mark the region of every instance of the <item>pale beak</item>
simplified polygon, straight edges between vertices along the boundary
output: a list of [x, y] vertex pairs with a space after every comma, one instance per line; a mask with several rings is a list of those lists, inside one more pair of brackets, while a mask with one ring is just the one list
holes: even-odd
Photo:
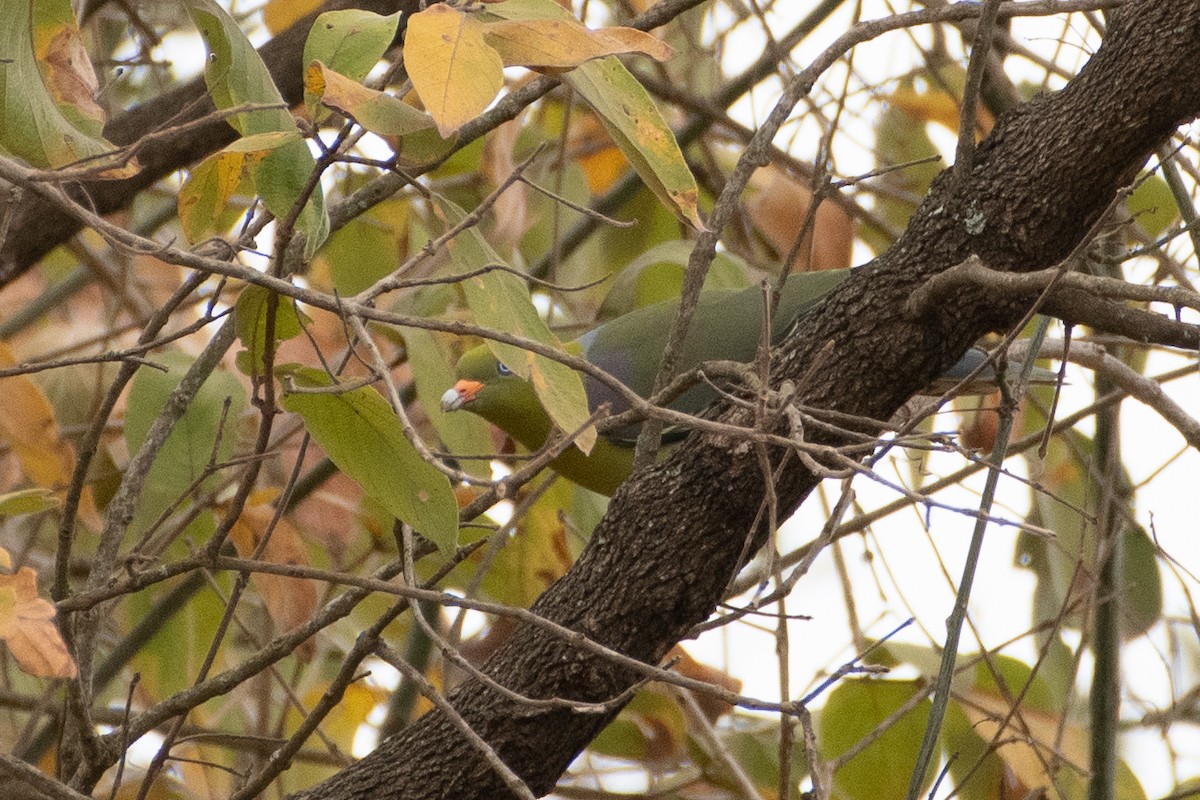
[[442, 395], [440, 405], [443, 412], [449, 412], [458, 410], [474, 400], [477, 394], [485, 386], [482, 382], [463, 379], [459, 381]]

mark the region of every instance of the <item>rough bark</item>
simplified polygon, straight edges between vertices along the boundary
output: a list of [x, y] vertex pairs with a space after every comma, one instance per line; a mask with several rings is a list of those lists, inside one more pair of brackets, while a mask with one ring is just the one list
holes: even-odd
[[[166, 137], [138, 152], [139, 172], [131, 178], [117, 181], [90, 181], [74, 187], [73, 195], [104, 215], [129, 207], [138, 194], [163, 177], [200, 160], [231, 142], [236, 136], [234, 130], [220, 119], [173, 136]], [[6, 240], [0, 243], [0, 289], [20, 276], [53, 248], [67, 241], [79, 230], [80, 222], [37, 194], [29, 193], [21, 197]], [[313, 21], [320, 11], [355, 7], [386, 15], [404, 10], [403, 24], [419, 0], [329, 0], [323, 7], [265, 43], [259, 51], [286, 103], [294, 105], [303, 101], [303, 45]], [[202, 76], [113, 118], [104, 130], [105, 138], [119, 146], [132, 144], [150, 132], [197, 120], [215, 111]]]
[[[1032, 300], [997, 302], [980, 291], [961, 291], [920, 319], [906, 319], [901, 309], [913, 288], [974, 252], [993, 268], [1018, 271], [1044, 269], [1068, 254], [1157, 145], [1200, 110], [1200, 0], [1142, 0], [1114, 13], [1108, 40], [1065, 90], [1037, 99], [1005, 116], [977, 152], [973, 169], [960, 180], [943, 173], [896, 246], [839, 287], [819, 312], [811, 314], [774, 355], [773, 380], [801, 380], [800, 403], [885, 419], [984, 333], [1013, 325]], [[625, 654], [654, 664], [677, 641], [712, 612], [739, 561], [747, 536], [756, 547], [766, 533], [753, 525], [764, 499], [764, 481], [752, 449], [717, 436], [693, 436], [665, 462], [635, 477], [620, 490], [576, 565], [536, 602], [534, 611]], [[361, 761], [297, 798], [492, 798], [512, 796], [495, 774], [441, 713], [430, 713]], [[459, 712], [536, 794], [548, 792], [573, 758], [608, 721], [609, 717], [525, 708], [472, 681], [450, 696]], [[491, 677], [523, 695], [603, 701], [622, 693], [636, 679], [629, 671], [525, 625], [485, 666]], [[782, 512], [794, 510], [819, 480], [792, 458], [780, 472], [775, 489]], [[746, 425], [745, 413], [733, 410], [721, 418]]]

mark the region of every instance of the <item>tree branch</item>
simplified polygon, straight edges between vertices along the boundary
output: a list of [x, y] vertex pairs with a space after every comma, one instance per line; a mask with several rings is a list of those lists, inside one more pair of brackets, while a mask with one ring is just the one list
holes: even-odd
[[[165, 126], [188, 126], [173, 135], [159, 138], [138, 152], [139, 172], [129, 179], [114, 181], [88, 181], [76, 185], [70, 194], [101, 215], [127, 208], [139, 193], [170, 173], [196, 162], [237, 138], [233, 129], [215, 112], [202, 75], [111, 120], [104, 130], [105, 137], [117, 146], [130, 145]], [[0, 242], [0, 288], [6, 286], [39, 261], [44, 255], [79, 231], [80, 222], [44, 197], [26, 194], [10, 225], [8, 237]], [[265, 43], [258, 51], [286, 102], [294, 106], [303, 100], [302, 48], [315, 17], [323, 11], [354, 7], [386, 14], [404, 11], [398, 36], [402, 34], [409, 14], [418, 7], [418, 0], [329, 0], [322, 7]], [[192, 124], [206, 117], [212, 117], [202, 124]]]
[[[1200, 0], [1141, 0], [1115, 11], [1107, 41], [1068, 86], [1007, 113], [976, 151], [970, 170], [952, 181], [943, 173], [895, 246], [833, 291], [820, 312], [808, 315], [772, 358], [773, 382], [804, 380], [816, 355], [825, 350], [820, 367], [799, 386], [797, 403], [885, 420], [915, 392], [948, 367], [984, 332], [1007, 328], [1028, 310], [1034, 295], [997, 303], [993, 293], [974, 287], [957, 288], [936, 308], [916, 320], [901, 313], [908, 296], [929, 278], [974, 254], [1001, 271], [1032, 271], [1054, 265], [1071, 251], [1155, 147], [1200, 109]], [[632, 478], [617, 494], [576, 565], [536, 601], [535, 612], [631, 657], [654, 664], [693, 626], [709, 616], [739, 564], [744, 545], [758, 546], [767, 532], [753, 523], [767, 494], [754, 448], [739, 447], [717, 434], [694, 435], [662, 463]], [[299, 798], [490, 798], [510, 796], [504, 784], [442, 714], [435, 711], [381, 745], [374, 753]], [[449, 696], [461, 716], [535, 793], [548, 792], [571, 761], [608, 720], [561, 709], [526, 708], [470, 680]], [[638, 679], [635, 672], [581, 651], [530, 626], [521, 626], [484, 668], [492, 678], [520, 694], [597, 702], [620, 693]], [[779, 477], [774, 490], [782, 513], [793, 510], [818, 483], [813, 474], [775, 447], [770, 452]], [[752, 412], [726, 407], [720, 420], [748, 425]], [[837, 443], [829, 433], [810, 431], [810, 438]]]

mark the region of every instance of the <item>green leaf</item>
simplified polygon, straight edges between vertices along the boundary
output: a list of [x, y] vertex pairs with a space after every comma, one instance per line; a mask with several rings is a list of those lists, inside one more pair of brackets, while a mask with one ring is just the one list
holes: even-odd
[[1048, 683], [1044, 679], [1040, 670], [1036, 672], [1028, 665], [1018, 659], [1000, 654], [988, 655], [989, 664], [982, 661], [975, 666], [975, 680], [971, 691], [991, 693], [999, 697], [1022, 697], [1022, 707], [1050, 713], [1059, 713], [1064, 707], [1064, 698], [1056, 696]]
[[[907, 163], [911, 166], [886, 171], [878, 180], [889, 188], [888, 195], [879, 197], [878, 214], [892, 229], [886, 231], [872, 226], [863, 229], [863, 240], [878, 254], [891, 245], [893, 232], [902, 230], [915, 210], [917, 202], [925, 195], [933, 179], [943, 169], [939, 162], [910, 163], [941, 154], [926, 131], [925, 122], [894, 105], [887, 105], [880, 115], [875, 127], [877, 167], [881, 169]], [[905, 199], [905, 194], [913, 199]]]
[[683, 711], [674, 699], [662, 692], [649, 687], [639, 691], [620, 713], [588, 746], [591, 751], [612, 757], [640, 761], [671, 754], [674, 750], [673, 745], [683, 742], [687, 726]]
[[[459, 281], [478, 325], [522, 336], [561, 350], [561, 345], [534, 307], [526, 284], [517, 276], [505, 270], [491, 270]], [[580, 376], [561, 363], [514, 346], [487, 339], [487, 343], [494, 355], [515, 373], [531, 383], [539, 399], [555, 424], [565, 432], [573, 433], [583, 426], [589, 416], [586, 394]], [[459, 269], [466, 272], [504, 263], [474, 226], [459, 234], [450, 243], [451, 258]], [[450, 225], [456, 224], [466, 216], [463, 210], [443, 197], [437, 204]], [[575, 438], [575, 445], [586, 454], [590, 452], [596, 438], [595, 427], [590, 427]]]
[[[611, 319], [647, 305], [678, 297], [682, 288], [683, 276], [694, 244], [681, 239], [662, 243], [645, 252], [624, 268], [615, 279], [609, 292], [603, 302], [598, 316], [602, 319]], [[704, 290], [735, 288], [744, 288], [749, 285], [747, 266], [738, 257], [719, 252], [715, 257], [704, 284]]]
[[1126, 204], [1129, 212], [1150, 236], [1156, 238], [1164, 234], [1169, 226], [1179, 219], [1178, 207], [1166, 181], [1157, 174], [1142, 177]]
[[[493, 446], [488, 425], [482, 418], [465, 414], [448, 415], [441, 410], [440, 397], [445, 387], [453, 385], [455, 378], [450, 356], [431, 332], [410, 327], [402, 333], [418, 397], [426, 414], [438, 435], [452, 453], [475, 455], [491, 452]], [[459, 466], [474, 476], [491, 478], [491, 465], [486, 459], [464, 459]]]
[[1124, 530], [1123, 574], [1126, 590], [1123, 600], [1121, 634], [1127, 639], [1144, 634], [1163, 617], [1163, 591], [1155, 544], [1141, 525], [1132, 525]]
[[[315, 168], [315, 162], [306, 142], [297, 135], [287, 143], [270, 151], [254, 172], [256, 189], [268, 209], [278, 218], [284, 218], [288, 216], [307, 183], [309, 177]], [[307, 235], [305, 254], [309, 259], [329, 236], [330, 224], [322, 191], [319, 183], [313, 189], [296, 221], [296, 228]]]
[[[378, 204], [364, 213], [353, 218], [332, 234], [328, 241], [316, 258], [309, 278], [322, 289], [334, 289], [344, 296], [353, 296], [366, 289], [398, 268], [402, 258], [408, 251], [408, 231], [412, 214], [410, 201], [401, 197], [394, 197]], [[355, 187], [351, 184], [343, 187], [348, 191]]]
[[[96, 80], [82, 43], [69, 0], [11, 0], [4, 5], [3, 23], [0, 27], [0, 53], [4, 54], [0, 68], [0, 148], [38, 167], [57, 168], [113, 152], [115, 147], [99, 136], [104, 120], [102, 111], [95, 101]], [[108, 178], [126, 177], [136, 169], [119, 167], [99, 175]], [[102, 167], [104, 162], [92, 162], [91, 166]]]
[[74, 127], [89, 136], [101, 138], [106, 116], [104, 110], [96, 101], [100, 88], [69, 0], [37, 0], [31, 4], [33, 11], [33, 33], [34, 54], [46, 88], [53, 102]]
[[306, 93], [330, 108], [351, 117], [366, 129], [378, 134], [390, 136], [400, 136], [436, 126], [433, 118], [392, 95], [367, 88], [356, 81], [338, 73], [318, 60], [310, 63], [305, 74]]
[[[193, 685], [217, 633], [226, 606], [217, 591], [198, 591], [177, 612], [172, 614], [150, 640], [142, 644], [131, 658], [130, 667], [140, 675], [139, 689], [156, 699], [167, 698]], [[125, 630], [129, 630], [153, 613], [163, 613], [157, 602], [179, 583], [173, 582], [151, 590], [133, 593], [119, 607], [118, 613]], [[188, 526], [185, 537], [193, 541], [208, 541], [217, 528], [212, 512], [204, 512]], [[221, 670], [226, 664], [228, 648], [221, 647], [214, 667]], [[228, 590], [230, 584], [229, 575], [214, 575], [218, 585]], [[120, 681], [114, 681], [117, 691], [123, 688]]]
[[999, 789], [1006, 783], [1006, 767], [1003, 761], [989, 746], [989, 742], [980, 736], [958, 703], [953, 701], [948, 705], [941, 733], [941, 738], [949, 759], [949, 771], [954, 780], [957, 795], [965, 800], [996, 800]]
[[322, 104], [347, 116], [369, 131], [384, 136], [403, 137], [397, 148], [397, 154], [403, 163], [409, 164], [433, 161], [445, 154], [453, 144], [454, 139], [444, 139], [437, 133], [435, 121], [432, 117], [392, 95], [367, 88], [330, 69], [319, 61], [313, 61], [307, 69], [305, 76], [306, 92], [319, 99]]
[[[268, 210], [278, 218], [287, 218], [307, 185], [316, 163], [305, 141], [297, 133], [295, 123], [263, 62], [234, 20], [212, 0], [186, 0], [186, 6], [206, 45], [209, 55], [205, 70], [205, 81], [217, 109], [230, 109], [247, 103], [265, 107], [257, 110], [235, 114], [227, 121], [243, 136], [280, 133], [293, 134], [268, 149], [262, 159], [247, 164], [258, 192]], [[317, 184], [306, 201], [296, 221], [296, 228], [307, 235], [305, 257], [311, 257], [328, 236], [330, 225], [321, 188]]]
[[597, 113], [609, 134], [638, 174], [655, 195], [683, 222], [697, 230], [705, 230], [698, 211], [699, 191], [694, 178], [684, 159], [673, 132], [644, 88], [620, 61], [613, 56], [587, 62], [564, 76], [564, 80], [583, 96]]
[[205, 79], [210, 95], [218, 109], [225, 110], [248, 104], [270, 107], [240, 113], [227, 117], [228, 123], [243, 136], [281, 131], [295, 131], [295, 124], [265, 65], [234, 20], [212, 0], [185, 0], [185, 5], [204, 41], [209, 55], [205, 67]]
[[[930, 701], [926, 699], [851, 759], [834, 774], [834, 795], [847, 800], [869, 800], [904, 797], [928, 721]], [[824, 759], [833, 758], [845, 752], [869, 735], [920, 690], [921, 684], [914, 681], [859, 679], [845, 679], [832, 691], [820, 716], [819, 745]], [[927, 788], [935, 770], [931, 770], [923, 786]]]
[[[260, 193], [257, 185], [259, 177], [264, 174], [261, 167], [267, 157], [280, 148], [293, 148], [298, 144], [307, 151], [303, 138], [296, 130], [255, 134], [243, 137], [205, 159], [190, 172], [179, 192], [178, 211], [181, 225], [189, 241], [196, 242], [208, 237], [226, 232], [245, 210], [243, 206], [231, 206], [230, 201], [235, 195]], [[286, 192], [285, 188], [273, 190], [277, 193]], [[278, 206], [285, 198], [280, 196]]]
[[[697, 210], [698, 188], [669, 126], [644, 88], [616, 57], [606, 57], [587, 62], [562, 76], [564, 81], [577, 90], [594, 109], [611, 137], [652, 192], [685, 223], [701, 231], [704, 227]], [[530, 21], [542, 19], [578, 21], [553, 0], [508, 0], [504, 3], [487, 7], [490, 13], [505, 20]]]
[[[780, 782], [780, 726], [777, 718], [765, 718], [735, 714], [727, 725], [717, 727], [722, 747], [732, 756], [734, 761], [765, 797], [774, 797]], [[693, 739], [690, 748], [692, 756], [702, 768], [705, 778], [737, 795], [740, 787], [738, 779], [724, 759], [716, 757]], [[799, 782], [809, 771], [803, 747], [798, 744], [791, 749], [790, 770], [793, 785], [788, 800], [800, 797]]]
[[53, 490], [41, 488], [30, 488], [6, 493], [0, 496], [0, 517], [15, 516], [46, 511], [59, 507], [59, 503]]
[[178, 215], [182, 229], [189, 242], [196, 243], [210, 236], [224, 234], [242, 212], [242, 209], [230, 209], [230, 199], [245, 186], [252, 187], [253, 183], [247, 164], [258, 157], [243, 151], [223, 151], [211, 155], [192, 168], [180, 189], [178, 197]]
[[[616, 57], [610, 56], [589, 61], [562, 76], [564, 81], [581, 94], [597, 113], [610, 136], [648, 187], [681, 221], [697, 230], [705, 229], [698, 211], [699, 190], [671, 129], [647, 91]], [[553, 0], [507, 0], [487, 7], [489, 14], [506, 20], [527, 21], [539, 19], [578, 21]]]
[[[283, 408], [301, 415], [309, 432], [338, 468], [362, 486], [363, 490], [396, 517], [436, 544], [444, 555], [453, 555], [458, 540], [458, 506], [448, 478], [424, 460], [404, 434], [401, 424], [387, 400], [368, 386], [341, 392], [288, 392], [282, 399]], [[320, 370], [300, 367], [290, 370], [294, 386], [300, 389], [323, 389], [333, 385], [329, 377]]]
[[[238, 337], [246, 348], [250, 370], [245, 374], [254, 375], [260, 374], [267, 335], [266, 329], [269, 299], [273, 293], [264, 286], [251, 285], [244, 288], [235, 305], [235, 324]], [[290, 339], [300, 335], [303, 329], [301, 317], [291, 298], [279, 298], [276, 305], [273, 336], [276, 342]]]
[[553, 482], [516, 522], [516, 533], [499, 552], [483, 576], [480, 588], [484, 596], [496, 602], [527, 608], [554, 582], [570, 568], [578, 551], [578, 540], [569, 535], [562, 515], [573, 511], [576, 488], [570, 481], [558, 480]]
[[[1024, 532], [1017, 540], [1017, 564], [1033, 571], [1038, 578], [1035, 598], [1037, 621], [1055, 617], [1068, 602], [1073, 580], [1082, 563], [1087, 570], [1096, 571], [1096, 531], [1093, 522], [1104, 493], [1091, 476], [1086, 461], [1094, 456], [1095, 445], [1091, 438], [1072, 430], [1051, 440], [1042, 469], [1044, 476], [1040, 489], [1033, 492], [1033, 511], [1030, 521], [1055, 531], [1055, 544], [1047, 547]], [[1127, 587], [1121, 634], [1126, 639], [1142, 634], [1160, 618], [1162, 611], [1162, 588], [1155, 549], [1144, 531], [1135, 525], [1123, 529], [1125, 551], [1122, 586]], [[1064, 624], [1077, 629], [1085, 621], [1080, 613], [1064, 617]], [[1132, 486], [1132, 481], [1122, 468], [1114, 479], [1117, 486]], [[1116, 511], [1124, 519], [1135, 518], [1132, 508]], [[1036, 414], [1027, 413], [1026, 424], [1036, 424]]]
[[[201, 475], [214, 455], [218, 463], [232, 456], [236, 443], [236, 421], [247, 406], [245, 389], [235, 376], [223, 369], [213, 372], [201, 387], [159, 452], [148, 475], [140, 505], [148, 515], [157, 516]], [[168, 351], [155, 360], [167, 367], [167, 372], [141, 366], [131, 383], [125, 419], [125, 437], [130, 453], [140, 448], [153, 423], [193, 362], [192, 358], [178, 351]], [[222, 476], [210, 476], [201, 487], [201, 491], [212, 487]], [[141, 518], [146, 523], [154, 520]]]
[[[301, 63], [307, 65], [319, 60], [331, 69], [355, 82], [362, 81], [378, 62], [394, 39], [402, 12], [386, 16], [358, 9], [344, 9], [321, 14], [314, 23], [306, 40]], [[305, 106], [317, 121], [328, 115], [318, 115], [317, 103], [319, 98], [309, 92], [306, 85]]]

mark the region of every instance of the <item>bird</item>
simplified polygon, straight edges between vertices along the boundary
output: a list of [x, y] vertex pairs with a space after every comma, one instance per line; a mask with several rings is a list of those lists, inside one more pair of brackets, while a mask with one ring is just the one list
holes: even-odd
[[[466, 350], [456, 365], [456, 383], [441, 396], [443, 412], [465, 410], [482, 417], [534, 453], [544, 445], [555, 427], [531, 386], [495, 357], [485, 344]], [[567, 352], [581, 356], [643, 397], [649, 397], [680, 301], [675, 298], [639, 308], [593, 328], [565, 346]], [[754, 358], [761, 337], [764, 300], [761, 288], [705, 290], [701, 292], [679, 362], [680, 373], [711, 361], [749, 362]], [[639, 423], [604, 431], [588, 455], [572, 445], [550, 463], [550, 468], [578, 485], [610, 497], [631, 472]], [[795, 273], [785, 282], [772, 321], [771, 342], [778, 343], [798, 317], [811, 311], [833, 288], [849, 276], [850, 269]], [[989, 362], [987, 352], [975, 346], [927, 391], [940, 394]], [[613, 416], [631, 408], [624, 395], [591, 375], [583, 376], [590, 411], [607, 403]], [[668, 404], [673, 410], [696, 415], [715, 400], [718, 393], [709, 385], [699, 382]], [[995, 368], [987, 365], [965, 390], [970, 393], [986, 393], [996, 388]], [[1037, 383], [1054, 383], [1058, 374], [1038, 367], [1032, 380]], [[681, 438], [687, 431], [678, 428], [668, 433], [667, 439]]]

